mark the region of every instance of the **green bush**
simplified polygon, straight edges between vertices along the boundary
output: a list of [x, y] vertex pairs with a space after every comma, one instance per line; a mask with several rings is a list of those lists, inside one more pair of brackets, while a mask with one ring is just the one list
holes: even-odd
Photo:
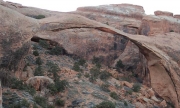
[[59, 78], [58, 72], [61, 71], [58, 65], [52, 62], [47, 62], [46, 66], [47, 65], [49, 69], [48, 71], [52, 73], [55, 80], [58, 80]]
[[94, 67], [90, 69], [91, 76], [95, 77], [93, 78], [98, 78], [98, 77], [100, 74], [100, 69], [96, 67]]
[[26, 101], [28, 100], [23, 99], [23, 100], [15, 104], [10, 105], [9, 108], [29, 108], [30, 104]]
[[50, 90], [50, 93], [54, 95], [55, 94], [59, 91], [57, 89], [55, 85], [56, 84], [50, 84], [46, 87]]
[[56, 108], [52, 105], [47, 105], [47, 108]]
[[118, 100], [119, 98], [116, 92], [111, 92], [110, 95], [113, 99]]
[[106, 92], [110, 92], [109, 87], [109, 85], [107, 84], [103, 84], [100, 86], [101, 90], [102, 90]]
[[48, 89], [50, 90], [50, 93], [54, 95], [55, 94], [59, 92], [63, 92], [66, 88], [68, 86], [68, 82], [65, 80], [57, 80], [56, 79], [55, 84], [52, 84], [48, 85]]
[[96, 57], [94, 56], [92, 60], [92, 63], [96, 65], [97, 68], [101, 68], [102, 59], [100, 57]]
[[59, 106], [63, 106], [62, 107], [65, 105], [65, 101], [60, 99], [58, 99], [55, 101], [55, 105]]
[[62, 55], [64, 53], [64, 49], [63, 48], [59, 46], [56, 46], [50, 50], [49, 53], [49, 54], [54, 55]]
[[43, 64], [43, 62], [41, 58], [39, 57], [37, 58], [36, 59], [36, 64], [41, 65]]
[[36, 91], [34, 88], [23, 83], [24, 82], [15, 78], [13, 78], [11, 79], [11, 83], [10, 87], [13, 89], [23, 90], [31, 94], [32, 95], [33, 95], [37, 92]]
[[91, 77], [90, 76], [89, 73], [85, 73], [84, 77], [85, 76], [87, 78]]
[[141, 88], [141, 84], [137, 83], [134, 83], [133, 86], [132, 90], [135, 92], [139, 92]]
[[132, 82], [131, 79], [131, 78], [124, 76], [120, 79], [123, 81]]
[[99, 104], [94, 107], [96, 108], [115, 108], [115, 104], [110, 101], [104, 101]]
[[124, 106], [128, 106], [128, 104], [125, 100], [124, 102]]
[[119, 60], [116, 65], [117, 66], [115, 66], [118, 71], [123, 68], [124, 68], [124, 65], [121, 60]]
[[44, 73], [41, 66], [39, 64], [38, 67], [35, 69], [34, 76], [43, 76], [44, 74]]
[[33, 104], [33, 108], [37, 108], [39, 107], [35, 104]]
[[39, 54], [37, 50], [36, 50], [34, 51], [33, 52], [34, 57], [35, 56], [39, 56]]
[[84, 65], [86, 62], [86, 60], [82, 59], [81, 58], [78, 62], [79, 65], [84, 66]]
[[60, 92], [64, 91], [67, 86], [68, 86], [68, 82], [66, 80], [63, 80], [55, 82], [55, 85], [58, 91], [59, 92]]
[[76, 62], [75, 62], [72, 69], [78, 72], [81, 72], [82, 71], [78, 63]]
[[42, 19], [46, 17], [43, 15], [38, 15], [36, 16], [30, 16], [33, 18], [38, 19]]
[[127, 94], [132, 95], [133, 90], [127, 90], [125, 94], [125, 95], [129, 95]]
[[49, 45], [46, 40], [39, 40], [39, 45], [44, 48], [48, 49], [49, 47]]
[[100, 79], [102, 80], [106, 80], [111, 76], [112, 76], [109, 72], [105, 71], [104, 71], [100, 73]]
[[45, 97], [35, 96], [34, 99], [35, 102], [39, 105], [44, 108], [46, 108], [47, 104], [47, 99]]

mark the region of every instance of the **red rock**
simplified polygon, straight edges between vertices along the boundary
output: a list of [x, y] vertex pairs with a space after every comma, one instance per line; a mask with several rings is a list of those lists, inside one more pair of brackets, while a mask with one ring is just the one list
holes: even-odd
[[180, 15], [174, 15], [174, 18], [180, 19]]
[[180, 33], [180, 28], [179, 30], [180, 25], [180, 21], [177, 19], [172, 17], [166, 16], [159, 16], [147, 15], [143, 17], [142, 24], [140, 28], [140, 34], [148, 36], [154, 36], [158, 34], [162, 34], [174, 31], [174, 32], [179, 33]]
[[161, 107], [166, 108], [167, 106], [167, 104], [165, 100], [163, 100], [160, 104]]
[[156, 11], [153, 13], [157, 16], [169, 16], [173, 17], [173, 13], [172, 12], [160, 11]]

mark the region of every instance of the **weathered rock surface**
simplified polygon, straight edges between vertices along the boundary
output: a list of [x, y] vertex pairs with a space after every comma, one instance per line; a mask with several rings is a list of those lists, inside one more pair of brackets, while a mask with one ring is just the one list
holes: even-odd
[[27, 84], [33, 87], [37, 90], [41, 90], [46, 87], [50, 84], [53, 84], [55, 82], [53, 80], [48, 77], [42, 76], [37, 76], [29, 78], [26, 82]]
[[174, 15], [174, 18], [180, 19], [180, 15]]
[[157, 16], [169, 16], [173, 17], [173, 13], [172, 12], [160, 11], [156, 11], [153, 13]]
[[148, 36], [154, 36], [158, 34], [162, 34], [170, 32], [174, 32], [179, 33], [180, 31], [180, 23], [179, 19], [168, 16], [157, 16], [151, 15], [147, 15], [145, 16], [144, 16], [142, 20], [142, 24], [140, 28], [140, 34]]

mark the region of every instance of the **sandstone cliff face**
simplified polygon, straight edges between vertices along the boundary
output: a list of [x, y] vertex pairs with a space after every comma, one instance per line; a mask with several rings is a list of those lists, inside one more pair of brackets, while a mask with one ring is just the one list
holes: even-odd
[[38, 26], [38, 22], [35, 20], [27, 17], [15, 11], [0, 5], [0, 45], [1, 45], [0, 52], [0, 69], [7, 69], [15, 71], [20, 70], [22, 70], [23, 60], [23, 56], [24, 56], [28, 53], [30, 44], [29, 43], [30, 40], [33, 35], [33, 32], [37, 31]]
[[[117, 29], [102, 23], [92, 20], [91, 20], [79, 15], [67, 14], [59, 14], [59, 16], [50, 17], [39, 21], [26, 17], [12, 10], [0, 5], [0, 17], [1, 47], [0, 52], [1, 64], [1, 68], [7, 69], [11, 65], [10, 70], [21, 70], [22, 67], [20, 62], [22, 61], [23, 57], [28, 51], [29, 41], [33, 36], [36, 37], [49, 40], [54, 41], [60, 44], [68, 53], [80, 56], [86, 59], [91, 59], [95, 55], [104, 57], [104, 63], [112, 64], [117, 59], [117, 56], [125, 61], [130, 59], [123, 58], [128, 54], [126, 53], [132, 52], [132, 55], [140, 55], [140, 57], [146, 57], [139, 60], [147, 60], [147, 64], [147, 68], [143, 69], [143, 74], [149, 81], [151, 86], [156, 93], [167, 101], [172, 102], [176, 108], [179, 108], [180, 97], [180, 93], [179, 72], [180, 72], [179, 65], [179, 52], [180, 48], [178, 45], [180, 42], [180, 35], [176, 33], [169, 33], [165, 34], [171, 27], [174, 31], [178, 32], [179, 21], [177, 19], [165, 16], [144, 16], [141, 28], [142, 35], [135, 35], [129, 34]], [[128, 48], [133, 42], [136, 46], [135, 51], [129, 51]], [[122, 43], [121, 39], [129, 39], [131, 42]], [[142, 11], [140, 11], [141, 15], [136, 15], [137, 19], [141, 19]], [[147, 37], [143, 35], [156, 35], [153, 37]], [[20, 50], [20, 55], [18, 49], [23, 48], [23, 54]], [[102, 6], [100, 9], [104, 9], [106, 7]], [[14, 56], [17, 52], [19, 56]], [[16, 57], [17, 61], [12, 61]], [[146, 66], [140, 65], [142, 68]], [[127, 47], [126, 50], [123, 45]], [[10, 57], [13, 59], [6, 59]], [[114, 15], [118, 15], [115, 12]], [[3, 46], [5, 42], [6, 46]], [[117, 46], [115, 49], [115, 43]], [[146, 61], [142, 62], [146, 63]], [[162, 29], [159, 31], [157, 30]], [[19, 69], [15, 68], [18, 67]]]
[[180, 28], [179, 30], [180, 26], [180, 22], [179, 19], [175, 18], [174, 18], [171, 16], [165, 16], [163, 15], [161, 16], [147, 15], [143, 17], [142, 22], [140, 29], [140, 34], [148, 36], [154, 36], [158, 34], [162, 34], [170, 32], [174, 32], [179, 33], [180, 31], [179, 32]]

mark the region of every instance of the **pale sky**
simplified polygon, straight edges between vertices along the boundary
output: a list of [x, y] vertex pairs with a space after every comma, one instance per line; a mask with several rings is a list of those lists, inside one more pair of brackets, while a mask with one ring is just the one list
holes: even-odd
[[46, 9], [51, 10], [58, 11], [62, 12], [75, 11], [77, 7], [88, 6], [94, 6], [108, 4], [115, 4], [128, 3], [138, 5], [140, 5], [144, 7], [146, 15], [147, 14], [154, 14], [154, 11], [159, 10], [172, 12], [175, 14], [180, 14], [180, 0], [3, 0], [5, 1], [9, 1], [22, 4], [22, 5], [34, 7]]

